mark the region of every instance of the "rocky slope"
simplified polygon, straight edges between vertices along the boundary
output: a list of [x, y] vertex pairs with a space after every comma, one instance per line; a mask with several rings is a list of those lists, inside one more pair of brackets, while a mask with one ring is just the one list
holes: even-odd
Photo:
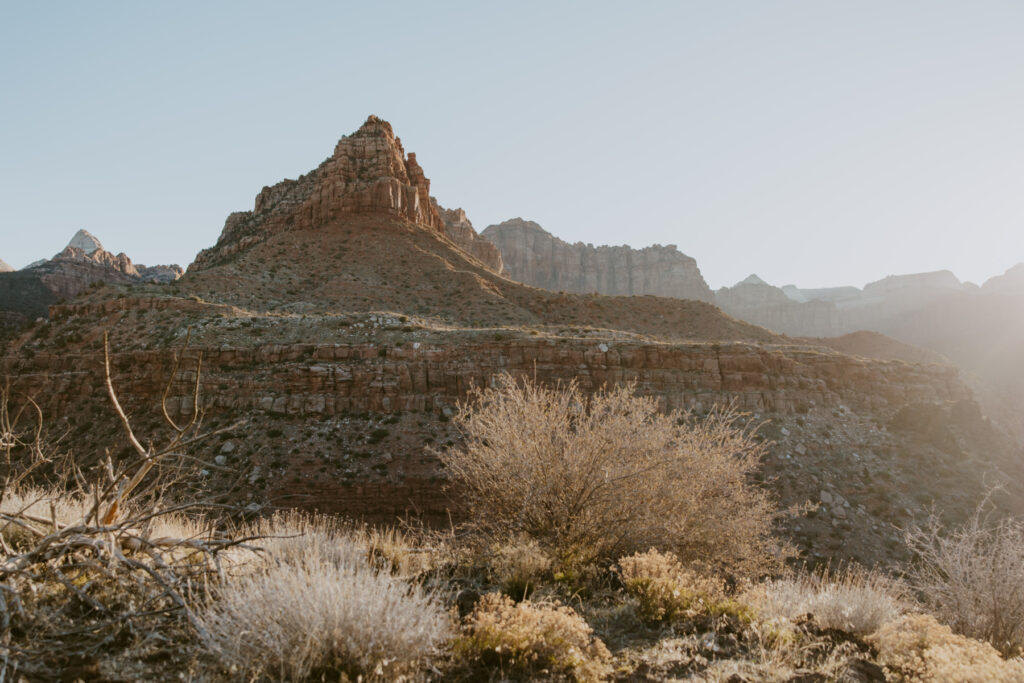
[[571, 244], [557, 238], [533, 222], [515, 218], [487, 228], [480, 234], [498, 247], [508, 276], [517, 281], [551, 290], [581, 293], [591, 292], [610, 295], [639, 295], [648, 294], [712, 302], [713, 297], [693, 258], [679, 252], [674, 245], [656, 245], [640, 249], [633, 249], [627, 246], [594, 246], [581, 243]]
[[[452, 490], [433, 450], [458, 442], [448, 420], [472, 387], [486, 384], [500, 371], [551, 383], [577, 381], [588, 391], [607, 383], [631, 382], [664, 407], [703, 411], [731, 403], [751, 411], [772, 444], [761, 474], [784, 503], [822, 502], [815, 516], [789, 522], [788, 530], [812, 562], [841, 557], [885, 562], [901, 555], [894, 528], [938, 499], [954, 517], [973, 507], [986, 481], [1006, 482], [1013, 495], [1020, 493], [1019, 457], [972, 406], [971, 392], [948, 366], [858, 357], [788, 339], [728, 316], [706, 302], [662, 297], [555, 293], [502, 278], [446, 236], [441, 215], [429, 202], [426, 178], [385, 123], [373, 117], [354, 135], [340, 141], [333, 157], [305, 177], [263, 189], [252, 212], [231, 215], [216, 246], [203, 252], [182, 278], [168, 285], [108, 285], [51, 308], [51, 320], [34, 325], [8, 345], [0, 365], [18, 395], [34, 395], [48, 416], [73, 434], [82, 467], [98, 465], [98, 453], [127, 457], [101, 383], [102, 333], [109, 330], [114, 383], [142, 433], [158, 438], [161, 396], [169, 383], [167, 409], [174, 417], [191, 413], [190, 390], [198, 378], [208, 425], [222, 426], [244, 417], [246, 425], [195, 447], [194, 455], [210, 464], [200, 485], [252, 510], [295, 505], [379, 518], [412, 510], [441, 523], [458, 514], [458, 491]], [[187, 338], [191, 345], [176, 373], [173, 360]]]
[[461, 249], [479, 260], [492, 271], [499, 274], [503, 273], [503, 262], [500, 252], [494, 244], [477, 233], [468, 219], [464, 210], [460, 208], [452, 210], [441, 207], [434, 198], [431, 198], [443, 222], [445, 235]]
[[5, 272], [11, 272], [15, 269], [1, 259], [0, 260], [0, 273]]

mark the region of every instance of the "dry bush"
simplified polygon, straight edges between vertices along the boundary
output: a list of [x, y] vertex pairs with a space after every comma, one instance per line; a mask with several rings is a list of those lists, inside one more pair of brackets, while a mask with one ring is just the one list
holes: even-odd
[[366, 547], [353, 540], [316, 531], [307, 540], [300, 529], [292, 529], [285, 540], [276, 543], [261, 568], [230, 578], [199, 617], [205, 644], [225, 665], [244, 673], [249, 679], [305, 681], [310, 675], [344, 674], [354, 679], [358, 676], [389, 679], [421, 662], [449, 633], [448, 616], [432, 595], [409, 583], [371, 566], [366, 557]]
[[[221, 575], [220, 554], [240, 542], [217, 534], [198, 516], [210, 509], [206, 501], [176, 502], [169, 494], [189, 469], [200, 466], [185, 454], [190, 445], [220, 432], [202, 432], [199, 399], [201, 356], [196, 361], [191, 418], [179, 424], [171, 418], [165, 405], [170, 382], [164, 395], [163, 413], [171, 432], [165, 443], [142, 446], [117, 398], [110, 373], [109, 352], [105, 344], [105, 387], [135, 456], [116, 463], [108, 456], [98, 472], [84, 473], [70, 457], [58, 460], [53, 449], [42, 444], [42, 414], [29, 398], [24, 401], [32, 410], [11, 410], [8, 392], [0, 394], [0, 439], [6, 471], [0, 497], [0, 634], [0, 679], [10, 671], [42, 679], [61, 678], [70, 662], [109, 654], [114, 641], [122, 649], [137, 636], [153, 641], [156, 633], [174, 632], [187, 639], [186, 623], [197, 629], [192, 607], [212, 580]], [[30, 489], [26, 474], [44, 466], [61, 477], [52, 490]], [[27, 414], [34, 418], [32, 428], [19, 429], [19, 419]], [[176, 355], [170, 381], [177, 376], [184, 353]]]
[[730, 411], [717, 412], [700, 422], [686, 422], [680, 413], [659, 414], [655, 398], [634, 396], [629, 386], [585, 396], [575, 383], [563, 388], [546, 388], [528, 380], [518, 384], [508, 375], [496, 377], [494, 388], [476, 391], [454, 421], [464, 436], [464, 445], [439, 454], [462, 488], [476, 529], [497, 540], [524, 534], [535, 539], [564, 564], [608, 560], [653, 547], [672, 551], [681, 558], [728, 566], [734, 572], [756, 572], [778, 565], [781, 549], [771, 534], [774, 510], [766, 492], [746, 481], [763, 450]]
[[462, 635], [455, 641], [454, 650], [468, 668], [479, 668], [481, 664], [488, 668], [499, 668], [504, 676], [563, 679], [582, 681], [602, 680], [611, 674], [611, 656], [605, 645], [593, 636], [592, 628], [570, 607], [524, 601], [517, 604], [505, 595], [491, 592], [483, 596], [472, 613], [466, 617]]
[[987, 641], [1005, 654], [1019, 654], [1024, 648], [1024, 523], [1006, 519], [990, 524], [983, 514], [984, 502], [965, 524], [946, 532], [934, 514], [925, 525], [909, 528], [905, 535], [908, 546], [915, 552], [918, 561], [910, 568], [908, 575], [913, 586], [919, 591], [929, 609], [958, 633]]
[[879, 650], [878, 660], [885, 668], [891, 680], [902, 681], [941, 681], [953, 683], [1007, 683], [1024, 681], [1024, 663], [1021, 659], [1005, 660], [1000, 657], [999, 652], [987, 643], [956, 634], [947, 626], [941, 624], [931, 615], [909, 614], [884, 626], [868, 638]]
[[784, 619], [792, 622], [810, 613], [818, 626], [843, 630], [861, 636], [874, 632], [884, 624], [897, 618], [906, 611], [908, 601], [905, 587], [897, 581], [878, 572], [851, 567], [839, 572], [801, 573], [768, 582], [750, 591], [748, 599], [763, 618], [770, 620]]
[[673, 554], [659, 552], [653, 549], [645, 553], [639, 553], [619, 559], [618, 570], [627, 591], [637, 602], [638, 615], [645, 621], [668, 621], [697, 614], [713, 615], [730, 614], [743, 618], [749, 618], [749, 610], [739, 603], [726, 597], [724, 582], [717, 578], [683, 566]]

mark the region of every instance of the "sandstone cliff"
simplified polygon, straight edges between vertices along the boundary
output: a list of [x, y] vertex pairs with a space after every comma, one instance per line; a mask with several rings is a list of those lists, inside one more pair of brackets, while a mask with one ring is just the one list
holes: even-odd
[[441, 207], [434, 198], [430, 198], [443, 222], [445, 234], [451, 240], [462, 250], [478, 259], [494, 273], [501, 274], [503, 270], [503, 264], [501, 255], [497, 247], [491, 242], [478, 234], [468, 219], [464, 210], [460, 208], [452, 210]]
[[216, 264], [277, 232], [321, 227], [345, 217], [377, 214], [399, 218], [438, 234], [444, 234], [444, 225], [429, 195], [430, 185], [413, 153], [406, 154], [399, 138], [395, 136], [389, 123], [371, 115], [353, 135], [342, 137], [331, 156], [316, 169], [295, 180], [286, 180], [265, 188], [257, 195], [253, 211], [231, 213], [216, 245], [199, 253], [189, 269], [198, 270]]
[[648, 294], [712, 302], [713, 296], [702, 276], [694, 259], [678, 251], [674, 245], [663, 246], [657, 245], [635, 250], [627, 246], [594, 246], [581, 243], [570, 244], [553, 236], [536, 223], [517, 218], [486, 228], [481, 234], [496, 245], [501, 253], [506, 273], [512, 279], [549, 290], [573, 292], [593, 292], [611, 295], [635, 295]]

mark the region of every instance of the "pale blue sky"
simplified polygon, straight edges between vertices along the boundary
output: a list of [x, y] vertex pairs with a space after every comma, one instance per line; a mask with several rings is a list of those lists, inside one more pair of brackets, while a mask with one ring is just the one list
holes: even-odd
[[392, 122], [407, 150], [416, 152], [442, 205], [464, 207], [478, 229], [516, 215], [534, 220], [567, 241], [640, 245], [673, 243], [696, 260], [713, 288], [756, 272], [773, 284], [860, 285], [888, 274], [948, 268], [965, 280], [981, 281], [1024, 259], [1024, 2], [966, 1], [716, 2], [512, 3], [0, 2], [0, 257], [16, 267], [57, 252], [78, 228], [90, 229], [110, 249], [143, 263], [187, 262], [217, 239], [228, 212], [249, 209], [261, 187], [312, 169], [372, 112]]

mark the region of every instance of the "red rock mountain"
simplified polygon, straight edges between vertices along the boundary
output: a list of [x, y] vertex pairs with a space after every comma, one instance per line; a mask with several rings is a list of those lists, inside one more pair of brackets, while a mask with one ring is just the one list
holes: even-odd
[[371, 115], [353, 135], [342, 137], [331, 156], [316, 169], [295, 180], [286, 180], [265, 188], [257, 195], [253, 211], [234, 213], [228, 218], [220, 239], [213, 248], [202, 251], [190, 268], [203, 269], [282, 230], [315, 228], [346, 217], [365, 215], [387, 215], [402, 219], [440, 234], [444, 232], [443, 223], [434, 204], [430, 200], [430, 183], [412, 152], [406, 155], [400, 139], [395, 136], [389, 123]]

